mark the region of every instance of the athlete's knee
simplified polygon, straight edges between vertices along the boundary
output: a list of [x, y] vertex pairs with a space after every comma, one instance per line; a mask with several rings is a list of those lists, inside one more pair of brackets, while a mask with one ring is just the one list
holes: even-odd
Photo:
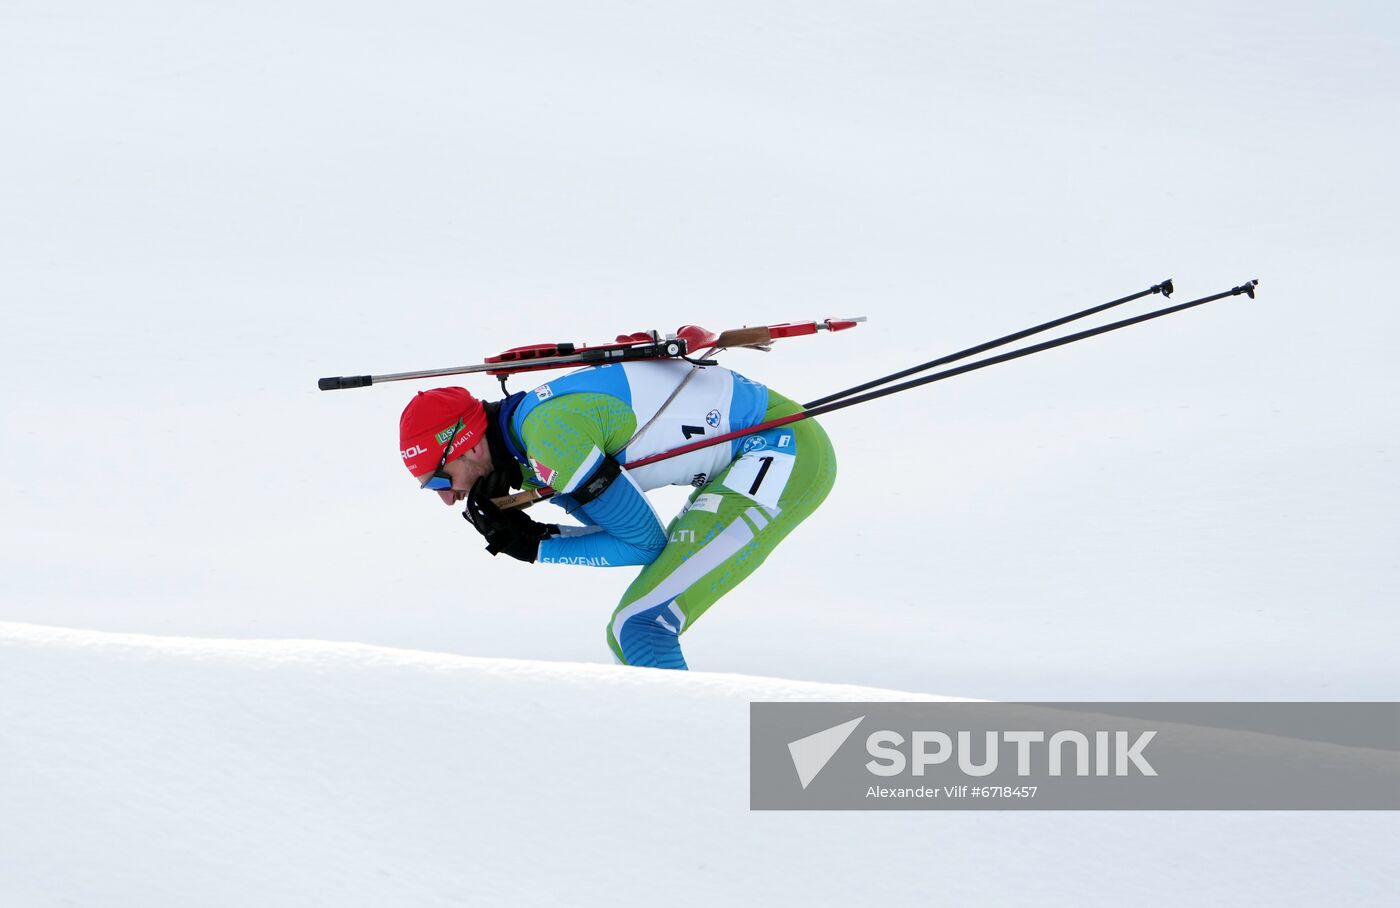
[[618, 660], [626, 665], [683, 670], [688, 669], [678, 641], [683, 619], [671, 600], [660, 605], [637, 612], [623, 618], [619, 625], [616, 616], [608, 629], [609, 644]]

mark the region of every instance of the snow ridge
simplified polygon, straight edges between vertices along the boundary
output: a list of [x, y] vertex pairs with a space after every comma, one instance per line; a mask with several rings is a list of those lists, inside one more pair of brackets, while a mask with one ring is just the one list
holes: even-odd
[[[926, 902], [932, 890], [949, 899], [974, 899], [1011, 859], [1031, 879], [1073, 872], [1125, 900], [1160, 905], [1183, 892], [1174, 867], [1193, 866], [1189, 889], [1207, 902], [1264, 903], [1279, 895], [1323, 904], [1334, 879], [1311, 868], [1319, 842], [1350, 840], [1340, 872], [1359, 901], [1382, 902], [1389, 885], [1380, 873], [1395, 845], [1394, 825], [1385, 817], [1311, 813], [1303, 823], [1285, 814], [1023, 814], [755, 813], [748, 810], [748, 701], [758, 699], [905, 700], [929, 695], [769, 678], [478, 658], [336, 642], [169, 638], [0, 623], [0, 818], [0, 905], [89, 905], [314, 906], [586, 904], [654, 905], [655, 887], [627, 888], [624, 870], [638, 861], [654, 862], [668, 904]], [[1082, 904], [1078, 887], [1036, 887], [1038, 904]], [[1150, 831], [1153, 860], [1145, 865], [1139, 850]], [[931, 829], [950, 829], [931, 850]]]

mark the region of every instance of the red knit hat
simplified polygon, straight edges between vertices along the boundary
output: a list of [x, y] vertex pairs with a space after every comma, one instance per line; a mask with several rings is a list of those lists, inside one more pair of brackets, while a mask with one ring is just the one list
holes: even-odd
[[487, 425], [483, 404], [465, 389], [458, 387], [447, 387], [418, 392], [403, 410], [400, 422], [400, 453], [406, 467], [414, 476], [433, 471], [442, 459], [445, 446], [451, 443], [450, 455], [470, 450], [484, 437]]

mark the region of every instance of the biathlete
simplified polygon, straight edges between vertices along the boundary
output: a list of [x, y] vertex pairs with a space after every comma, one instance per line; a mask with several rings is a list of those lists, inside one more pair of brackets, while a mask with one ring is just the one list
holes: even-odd
[[[686, 669], [679, 639], [713, 603], [748, 576], [786, 536], [824, 500], [835, 481], [836, 461], [828, 436], [815, 420], [806, 419], [628, 470], [626, 463], [696, 441], [802, 411], [797, 403], [728, 369], [659, 359], [590, 367], [497, 402], [482, 402], [461, 387], [420, 391], [407, 405], [399, 422], [402, 461], [424, 489], [434, 490], [448, 506], [467, 501], [466, 517], [487, 541], [487, 551], [530, 562], [608, 567], [642, 565], [642, 570], [626, 590], [606, 629], [613, 656], [626, 665]], [[490, 500], [508, 489], [549, 486], [557, 492], [549, 501], [564, 508], [581, 526], [536, 523], [522, 509], [500, 509]], [[682, 511], [665, 526], [643, 492], [667, 485], [696, 486]]]

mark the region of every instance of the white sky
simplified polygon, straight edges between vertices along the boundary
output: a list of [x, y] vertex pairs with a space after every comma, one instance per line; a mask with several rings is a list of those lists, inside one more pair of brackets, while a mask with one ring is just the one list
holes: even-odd
[[145, 633], [344, 639], [490, 656], [607, 661], [602, 628], [630, 573], [526, 567], [488, 558], [460, 517], [414, 491], [394, 457], [397, 414], [413, 385], [321, 394], [317, 376], [452, 366], [528, 341], [603, 341], [618, 332], [699, 323], [713, 328], [851, 314], [871, 317], [860, 330], [729, 355], [726, 363], [800, 400], [1173, 277], [1184, 300], [1260, 277], [1260, 300], [1227, 302], [826, 418], [842, 466], [834, 496], [745, 586], [718, 604], [686, 639], [692, 666], [995, 698], [1394, 697], [1397, 387], [1389, 284], [1396, 205], [1397, 15], [1389, 4], [854, 4], [333, 4], [11, 3], [0, 21], [0, 290], [4, 444], [0, 446], [0, 619]]

